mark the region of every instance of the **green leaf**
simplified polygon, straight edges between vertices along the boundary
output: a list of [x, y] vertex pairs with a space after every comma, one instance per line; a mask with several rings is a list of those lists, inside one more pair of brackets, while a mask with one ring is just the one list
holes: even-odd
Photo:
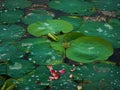
[[74, 72], [72, 72], [74, 78], [79, 81], [82, 77], [82, 83], [81, 81], [82, 89], [85, 90], [91, 89], [100, 90], [110, 90], [112, 88], [114, 90], [119, 90], [120, 86], [119, 84], [120, 82], [120, 76], [119, 78], [120, 72], [120, 68], [114, 65], [114, 64], [98, 63], [90, 63], [88, 64], [84, 64], [86, 65], [76, 67], [76, 71], [75, 69]]
[[2, 2], [2, 6], [6, 8], [7, 9], [12, 10], [17, 8], [21, 8], [21, 9], [31, 6], [32, 2], [27, 0], [5, 0]]
[[77, 90], [77, 84], [73, 81], [74, 80], [70, 78], [71, 73], [71, 69], [73, 69], [73, 67], [66, 64], [59, 64], [61, 65], [57, 65], [53, 66], [53, 69], [58, 71], [59, 73], [59, 70], [65, 70], [65, 73], [64, 74], [60, 74], [60, 78], [57, 80], [53, 80], [51, 84], [52, 84], [51, 88], [53, 89], [51, 90]]
[[29, 61], [20, 59], [17, 59], [9, 61], [7, 67], [8, 65], [7, 70], [7, 74], [12, 77], [15, 78], [19, 78], [25, 75], [29, 72], [33, 70], [35, 68], [34, 64]]
[[24, 35], [25, 31], [23, 27], [16, 25], [0, 25], [0, 41], [4, 41], [2, 42], [6, 41], [6, 42], [10, 41], [14, 41], [18, 40]]
[[64, 20], [65, 20], [69, 22], [73, 25], [75, 31], [76, 30], [77, 30], [83, 22], [83, 19], [79, 17], [75, 16], [62, 16], [58, 18]]
[[50, 1], [48, 5], [49, 5], [49, 7], [53, 8], [53, 9], [62, 11], [68, 13], [82, 16], [85, 15], [90, 15], [94, 13], [96, 11], [93, 11], [93, 9], [94, 7], [92, 3], [86, 2], [82, 0], [63, 0], [65, 1], [61, 0], [53, 0], [51, 1]]
[[50, 47], [50, 41], [48, 39], [42, 38], [33, 38], [29, 39], [25, 39], [18, 43], [18, 47], [20, 51], [21, 50], [24, 54], [29, 53], [28, 58], [28, 60], [34, 63], [41, 65], [51, 64], [55, 65], [53, 64], [58, 64], [62, 62], [62, 55], [60, 55], [54, 50]]
[[50, 12], [43, 10], [33, 10], [33, 11], [25, 16], [22, 20], [23, 23], [27, 24], [31, 24], [39, 21], [42, 22], [53, 18], [53, 16]]
[[73, 30], [73, 26], [68, 22], [63, 20], [48, 20], [45, 22], [37, 22], [29, 25], [27, 29], [29, 33], [37, 37], [40, 36], [45, 35], [49, 33], [55, 34], [59, 34], [62, 30], [63, 33], [67, 33]]
[[46, 89], [47, 85], [48, 87], [50, 82], [49, 79], [49, 74], [50, 76], [49, 71], [46, 66], [41, 66], [39, 67], [32, 72], [23, 77], [18, 79], [16, 86], [16, 89], [19, 90], [29, 90], [27, 89], [34, 90], [44, 90], [45, 87]]
[[103, 10], [110, 11], [115, 10], [119, 10], [120, 8], [119, 3], [120, 5], [120, 0], [114, 0], [116, 1], [110, 0], [92, 0], [92, 1], [96, 6], [98, 10]]
[[107, 23], [106, 21], [106, 23], [102, 22], [98, 22], [88, 21], [83, 24], [82, 25], [79, 30], [80, 32], [86, 35], [91, 36], [97, 36], [102, 38], [110, 42], [110, 44], [111, 42], [114, 48], [119, 48], [120, 46], [120, 29], [119, 31], [120, 25], [120, 21], [118, 20], [111, 20]]
[[21, 57], [22, 54], [23, 56], [23, 53], [18, 50], [13, 44], [14, 43], [9, 42], [7, 43], [2, 43], [0, 46], [0, 60], [7, 61], [14, 59], [17, 59]]
[[74, 39], [71, 43], [71, 45], [68, 49], [67, 47], [66, 54], [66, 56], [70, 59], [74, 61], [85, 63], [91, 62], [99, 60], [105, 60], [110, 56], [113, 54], [113, 49], [110, 43], [102, 39], [97, 37], [84, 36], [79, 38], [75, 40]]
[[7, 24], [11, 24], [15, 23], [20, 22], [21, 17], [22, 19], [23, 13], [23, 12], [19, 10], [3, 10], [5, 11], [0, 11], [0, 24], [7, 23]]

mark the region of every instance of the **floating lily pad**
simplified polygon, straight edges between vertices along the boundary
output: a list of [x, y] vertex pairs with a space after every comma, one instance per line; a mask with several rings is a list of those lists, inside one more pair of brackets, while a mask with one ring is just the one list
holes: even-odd
[[98, 10], [106, 10], [110, 11], [115, 10], [120, 10], [120, 0], [114, 0], [116, 1], [112, 0], [92, 0], [92, 1], [96, 6]]
[[32, 11], [32, 12], [28, 14], [22, 19], [23, 23], [28, 24], [34, 23], [39, 21], [42, 22], [53, 18], [53, 14], [50, 13], [50, 12], [43, 10], [36, 10]]
[[59, 18], [65, 20], [69, 22], [73, 25], [74, 29], [74, 30], [78, 29], [83, 22], [83, 19], [75, 16], [62, 16]]
[[21, 52], [15, 47], [13, 43], [9, 42], [8, 43], [4, 43], [0, 44], [0, 60], [7, 61], [20, 58], [20, 57], [22, 54], [22, 52]]
[[88, 21], [81, 25], [80, 29], [79, 30], [80, 32], [86, 35], [91, 36], [98, 36], [110, 42], [110, 44], [111, 42], [114, 48], [119, 48], [120, 46], [120, 29], [119, 31], [120, 25], [120, 21], [117, 20], [116, 22], [115, 20], [113, 21], [113, 20], [108, 23], [98, 22]]
[[119, 90], [120, 86], [120, 76], [119, 78], [120, 74], [120, 68], [113, 64], [99, 63], [95, 63], [97, 64], [90, 63], [92, 64], [87, 64], [82, 66], [78, 66], [76, 69], [75, 71], [74, 69], [73, 76], [74, 78], [79, 81], [82, 77], [82, 84], [81, 82], [82, 88], [84, 90], [93, 89], [98, 90], [96, 89], [103, 90], [110, 90], [111, 88], [115, 90]]
[[34, 64], [27, 60], [17, 59], [13, 60], [12, 60], [8, 62], [7, 69], [7, 74], [12, 77], [15, 78], [19, 78], [25, 75], [29, 72], [33, 70], [35, 68]]
[[93, 10], [94, 7], [92, 3], [86, 2], [82, 0], [83, 1], [79, 0], [63, 0], [65, 1], [61, 0], [53, 0], [51, 1], [50, 1], [48, 5], [49, 5], [49, 7], [53, 8], [53, 9], [62, 11], [68, 13], [78, 15], [82, 15], [80, 16], [85, 15], [90, 15], [94, 13], [96, 11], [93, 11]]
[[0, 11], [0, 24], [4, 23], [11, 24], [15, 23], [20, 22], [21, 17], [22, 19], [23, 13], [23, 12], [19, 10], [9, 10], [11, 11], [7, 10], [3, 10], [5, 11]]
[[40, 65], [53, 64], [58, 64], [62, 62], [62, 56], [60, 55], [54, 50], [50, 47], [50, 41], [44, 38], [34, 38], [30, 39], [25, 39], [18, 43], [19, 48], [18, 46], [18, 48], [25, 54], [26, 53], [30, 53], [28, 56], [28, 60], [32, 62]]
[[37, 69], [23, 77], [19, 79], [18, 80], [16, 87], [17, 90], [30, 90], [28, 89], [33, 90], [45, 90], [43, 89], [50, 85], [49, 76], [50, 76], [49, 71], [46, 66], [40, 66], [42, 67], [38, 67]]
[[13, 41], [18, 40], [24, 35], [25, 31], [23, 27], [16, 25], [0, 25], [0, 41]]
[[48, 33], [57, 34], [59, 34], [62, 30], [63, 33], [67, 33], [73, 30], [73, 26], [68, 22], [63, 20], [48, 20], [45, 22], [37, 22], [29, 25], [27, 30], [28, 30], [29, 33], [33, 35], [39, 37], [37, 36], [47, 35]]
[[10, 9], [10, 10], [18, 8], [22, 8], [21, 9], [31, 6], [32, 2], [27, 0], [4, 0], [2, 4], [2, 6], [6, 8], [6, 9]]
[[95, 61], [100, 60], [105, 60], [110, 56], [113, 54], [113, 49], [110, 43], [100, 38], [96, 37], [91, 37], [87, 36], [89, 37], [85, 36], [84, 38], [84, 36], [79, 38], [75, 40], [74, 39], [71, 43], [71, 45], [68, 49], [67, 47], [66, 54], [66, 55], [69, 59], [74, 61], [86, 63]]

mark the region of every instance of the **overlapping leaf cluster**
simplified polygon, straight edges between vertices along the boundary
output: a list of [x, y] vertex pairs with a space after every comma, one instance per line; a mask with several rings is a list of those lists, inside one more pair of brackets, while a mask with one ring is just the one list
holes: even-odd
[[[87, 21], [84, 20], [80, 17], [85, 15], [87, 16], [92, 15], [102, 10], [116, 10], [118, 13], [119, 5], [119, 0], [114, 1], [108, 0], [105, 2], [102, 0], [97, 1], [95, 0], [90, 1], [88, 0], [53, 0], [48, 3], [49, 8], [62, 11], [66, 13], [66, 16], [54, 17], [54, 12], [50, 12], [45, 10], [34, 10], [28, 13], [22, 12], [27, 10], [33, 3], [29, 0], [4, 0], [2, 3], [2, 9], [0, 12], [0, 89], [3, 90], [44, 90], [49, 88], [53, 90], [77, 90], [79, 89], [88, 90], [88, 88], [99, 90], [105, 90], [112, 89], [119, 90], [120, 86], [120, 79], [119, 77], [120, 73], [120, 69], [114, 64], [106, 61], [113, 53], [113, 48], [120, 48], [120, 20], [111, 18], [107, 22]], [[64, 69], [65, 73], [60, 75], [59, 74], [60, 78], [56, 80], [49, 80], [50, 75], [51, 75], [47, 65], [53, 65], [53, 68], [58, 71]], [[81, 66], [70, 65], [75, 62], [84, 64]], [[104, 4], [104, 7], [101, 7], [101, 4]], [[112, 3], [114, 7], [110, 8]], [[120, 14], [116, 13], [117, 17]], [[67, 63], [71, 61], [73, 63]]]

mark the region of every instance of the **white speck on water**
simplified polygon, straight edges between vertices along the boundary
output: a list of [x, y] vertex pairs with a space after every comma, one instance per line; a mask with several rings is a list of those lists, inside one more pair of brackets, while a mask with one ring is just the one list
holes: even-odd
[[86, 30], [83, 32], [88, 33], [88, 31]]
[[51, 60], [52, 59], [49, 59], [45, 62], [49, 63]]
[[8, 29], [4, 28], [2, 29], [5, 31]]
[[25, 87], [25, 90], [30, 90], [30, 88], [29, 87]]
[[93, 76], [96, 74], [92, 73], [92, 77]]
[[1, 57], [3, 57], [7, 55], [5, 52], [4, 54], [0, 54]]
[[33, 61], [33, 63], [36, 63], [36, 61]]
[[33, 60], [31, 59], [33, 58], [28, 58], [29, 61]]
[[105, 24], [104, 25], [104, 26], [111, 30], [112, 28], [113, 30], [113, 27], [107, 23]]
[[120, 5], [118, 2], [117, 6], [119, 7]]
[[22, 64], [21, 64], [17, 62], [16, 61], [14, 65], [10, 65], [9, 68], [10, 69], [16, 69], [17, 70], [22, 68]]
[[38, 77], [37, 80], [40, 80]]
[[35, 77], [35, 75], [30, 76], [33, 77]]
[[96, 47], [89, 47], [88, 50], [91, 50], [95, 48]]
[[100, 28], [96, 29], [98, 32], [103, 32], [103, 30], [99, 27]]
[[27, 46], [32, 46], [34, 44], [30, 43], [22, 43], [22, 47]]
[[40, 77], [38, 76], [36, 75], [36, 77]]
[[50, 55], [53, 53], [51, 52], [46, 53], [49, 55]]
[[33, 80], [29, 79], [28, 81], [31, 82]]
[[51, 59], [54, 60], [56, 59], [55, 56], [52, 56]]
[[38, 29], [42, 30], [46, 28], [44, 27], [38, 27]]
[[22, 56], [24, 55], [20, 55], [20, 58], [24, 57]]
[[5, 12], [8, 12], [8, 10], [5, 10]]
[[26, 16], [30, 16], [34, 14], [33, 13], [30, 13]]
[[48, 23], [44, 23], [45, 26], [49, 26], [49, 24]]

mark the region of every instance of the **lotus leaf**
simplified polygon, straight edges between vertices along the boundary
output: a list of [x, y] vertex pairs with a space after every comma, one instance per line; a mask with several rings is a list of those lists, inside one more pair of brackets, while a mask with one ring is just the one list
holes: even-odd
[[0, 46], [0, 60], [7, 61], [9, 61], [10, 59], [10, 61], [14, 59], [20, 58], [20, 57], [23, 53], [19, 51], [13, 43], [9, 42], [5, 43], [1, 43]]
[[48, 86], [49, 86], [50, 81], [49, 80], [49, 75], [50, 77], [49, 71], [46, 66], [41, 66], [39, 67], [32, 72], [25, 76], [19, 79], [18, 80], [16, 87], [17, 90], [30, 90], [28, 89], [33, 90], [42, 90]]
[[96, 22], [88, 21], [81, 25], [80, 29], [79, 30], [80, 32], [86, 35], [91, 36], [97, 36], [102, 38], [110, 42], [110, 44], [111, 42], [114, 48], [119, 48], [120, 46], [120, 29], [119, 31], [120, 25], [120, 21], [116, 20], [118, 21], [113, 20], [115, 21], [111, 20], [113, 21], [108, 22], [110, 23]]
[[28, 30], [29, 33], [37, 37], [40, 36], [45, 35], [49, 33], [55, 34], [59, 34], [62, 30], [63, 33], [67, 33], [73, 30], [73, 26], [68, 22], [63, 20], [48, 20], [45, 22], [37, 22], [29, 25], [27, 30]]
[[105, 60], [110, 56], [113, 54], [113, 49], [110, 43], [100, 38], [91, 36], [92, 37], [88, 36], [85, 36], [81, 37], [72, 41], [71, 44], [72, 45], [68, 48], [67, 48], [66, 52], [66, 56], [70, 59], [74, 61], [85, 63], [94, 62], [92, 61], [101, 60]]
[[98, 90], [96, 89], [101, 90], [108, 90], [112, 88], [112, 89], [119, 90], [120, 86], [120, 76], [119, 78], [120, 74], [120, 70], [119, 67], [115, 66], [114, 64], [98, 63], [95, 64], [91, 63], [92, 64], [87, 64], [82, 66], [78, 66], [74, 72], [73, 71], [73, 76], [76, 80], [80, 81], [82, 77], [82, 81], [83, 79], [81, 86], [82, 84], [83, 90], [93, 89]]
[[23, 12], [19, 10], [3, 10], [5, 11], [0, 11], [0, 24], [4, 23], [11, 24], [15, 23], [20, 22], [21, 17], [22, 19], [23, 13]]
[[0, 25], [0, 41], [13, 41], [18, 40], [24, 35], [25, 31], [23, 27], [16, 25]]
[[49, 7], [53, 8], [53, 9], [62, 11], [68, 13], [82, 16], [85, 15], [90, 15], [94, 13], [96, 11], [93, 11], [94, 6], [93, 5], [93, 4], [88, 2], [77, 0], [63, 0], [65, 1], [61, 0], [53, 0], [51, 1], [50, 1], [48, 5], [49, 5]]
[[40, 65], [53, 64], [58, 64], [62, 62], [62, 56], [60, 55], [54, 50], [50, 47], [50, 41], [44, 38], [34, 38], [30, 39], [25, 39], [18, 43], [19, 49], [20, 50], [24, 53], [24, 54], [29, 52], [30, 54], [28, 56], [28, 60], [32, 62]]
[[75, 16], [62, 16], [59, 18], [65, 20], [69, 22], [73, 25], [75, 31], [76, 30], [77, 30], [83, 22], [83, 19]]
[[112, 0], [92, 0], [92, 1], [96, 6], [98, 10], [106, 10], [110, 11], [115, 10], [119, 10], [120, 8], [120, 0], [114, 0], [116, 1]]
[[29, 72], [33, 70], [35, 68], [34, 64], [27, 60], [17, 59], [13, 60], [12, 60], [8, 62], [7, 69], [7, 74], [13, 78], [19, 78], [25, 75]]
[[4, 2], [2, 2], [2, 6], [6, 8], [6, 9], [10, 9], [10, 10], [18, 8], [22, 8], [21, 9], [31, 6], [32, 2], [27, 0], [4, 0]]
[[35, 10], [33, 11], [32, 12], [28, 14], [22, 19], [23, 23], [27, 24], [31, 24], [39, 21], [41, 22], [45, 21], [49, 19], [52, 19], [53, 17], [52, 13], [51, 15], [50, 12], [43, 10]]

